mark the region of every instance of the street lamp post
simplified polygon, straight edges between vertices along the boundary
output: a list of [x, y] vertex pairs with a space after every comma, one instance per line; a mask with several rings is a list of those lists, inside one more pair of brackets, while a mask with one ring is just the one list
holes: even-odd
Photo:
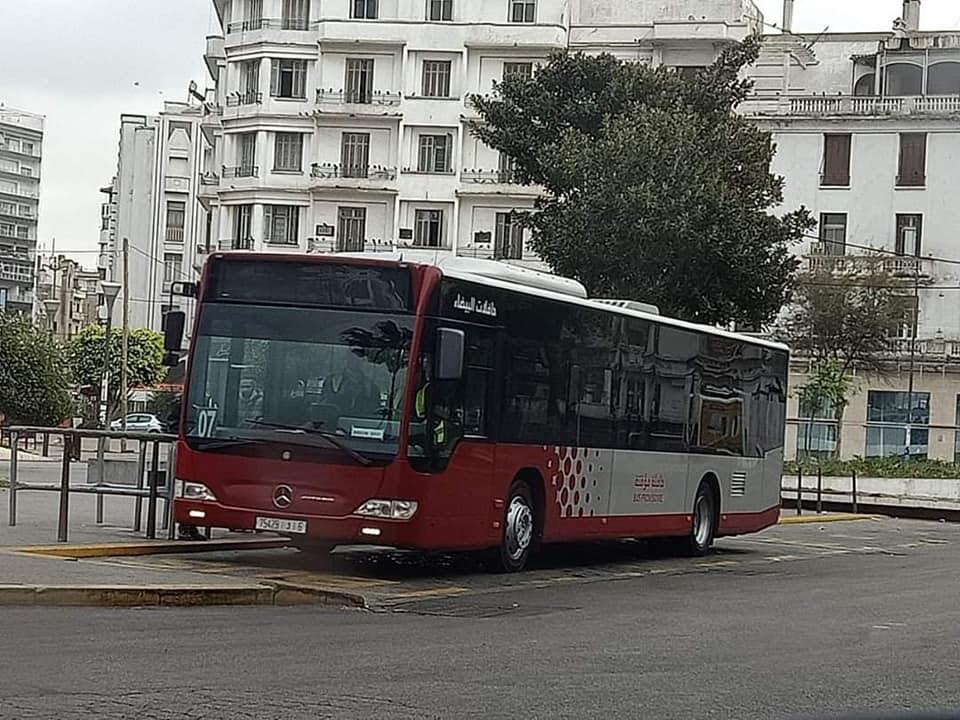
[[101, 385], [99, 422], [101, 429], [107, 429], [108, 413], [110, 358], [110, 344], [111, 338], [113, 306], [121, 288], [120, 282], [101, 281], [101, 291], [103, 295], [106, 315], [104, 363]]

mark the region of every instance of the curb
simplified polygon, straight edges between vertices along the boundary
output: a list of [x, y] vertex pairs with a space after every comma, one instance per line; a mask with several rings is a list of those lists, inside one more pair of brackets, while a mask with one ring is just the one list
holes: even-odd
[[818, 515], [815, 513], [811, 515], [801, 515], [797, 516], [781, 517], [778, 522], [779, 525], [802, 524], [828, 523], [833, 522], [846, 522], [878, 519], [881, 516], [866, 514], [841, 513], [826, 515]]
[[13, 552], [24, 554], [73, 559], [108, 557], [198, 553], [223, 551], [275, 549], [289, 546], [291, 541], [284, 539], [273, 539], [269, 540], [232, 540], [150, 542], [74, 545], [30, 546], [11, 548]]
[[309, 605], [365, 609], [368, 605], [362, 596], [341, 592], [334, 592], [282, 583], [269, 585], [237, 586], [170, 586], [150, 587], [128, 586], [52, 586], [0, 585], [0, 606], [43, 607], [101, 607], [108, 608], [153, 607], [260, 606], [302, 606]]

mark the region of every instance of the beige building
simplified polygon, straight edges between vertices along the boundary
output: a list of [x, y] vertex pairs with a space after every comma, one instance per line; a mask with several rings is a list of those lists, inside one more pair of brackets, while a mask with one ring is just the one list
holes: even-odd
[[43, 314], [50, 329], [58, 340], [65, 343], [71, 339], [85, 326], [99, 323], [99, 307], [101, 301], [99, 292], [100, 274], [98, 270], [82, 268], [77, 262], [63, 256], [41, 259], [38, 286], [38, 294]]
[[[919, 291], [905, 293], [902, 315], [890, 318], [892, 350], [888, 358], [890, 373], [884, 377], [859, 377], [841, 429], [827, 413], [808, 430], [792, 398], [788, 456], [807, 451], [824, 455], [840, 453], [843, 457], [905, 455], [953, 460], [959, 446], [956, 429], [960, 416], [960, 262], [940, 262], [938, 258], [960, 260], [960, 203], [956, 202], [960, 178], [960, 32], [922, 28], [921, 0], [907, 0], [890, 30], [865, 33], [830, 32], [806, 36], [790, 32], [766, 37], [760, 60], [752, 70], [756, 93], [740, 109], [772, 133], [777, 150], [772, 170], [785, 178], [783, 211], [806, 206], [819, 224], [798, 252], [807, 267], [838, 271], [855, 269], [878, 261], [864, 257], [870, 248], [883, 255], [882, 267], [893, 275], [916, 282]], [[912, 397], [910, 365], [915, 303], [918, 307]], [[805, 363], [800, 357], [792, 383], [795, 388], [803, 384]], [[792, 0], [786, 0], [784, 25], [789, 31]]]

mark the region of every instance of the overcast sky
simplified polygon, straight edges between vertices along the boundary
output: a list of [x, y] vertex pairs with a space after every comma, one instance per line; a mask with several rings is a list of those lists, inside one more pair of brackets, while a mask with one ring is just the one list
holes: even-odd
[[[95, 251], [99, 235], [100, 187], [109, 182], [116, 169], [119, 117], [122, 113], [157, 114], [164, 99], [184, 101], [189, 80], [196, 80], [202, 87], [209, 81], [202, 60], [206, 35], [218, 31], [211, 0], [0, 0], [0, 103], [46, 115], [39, 241], [47, 252], [54, 237], [59, 250]], [[903, 8], [900, 0], [796, 0], [795, 30], [803, 32], [870, 30], [888, 30]], [[955, 29], [960, 27], [960, 4], [955, 0], [923, 0], [921, 25], [925, 29]], [[780, 23], [782, 0], [758, 0], [768, 23]], [[75, 255], [91, 267], [97, 259], [93, 251]]]

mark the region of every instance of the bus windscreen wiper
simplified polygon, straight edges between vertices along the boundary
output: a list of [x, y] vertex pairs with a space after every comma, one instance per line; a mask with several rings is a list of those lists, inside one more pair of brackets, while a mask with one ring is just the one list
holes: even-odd
[[359, 464], [366, 466], [372, 465], [373, 461], [356, 451], [335, 434], [312, 426], [299, 426], [259, 420], [247, 420], [251, 424], [296, 434], [313, 435], [321, 437], [333, 446], [346, 454]]
[[187, 440], [193, 442], [199, 450], [215, 450], [248, 445], [255, 445], [264, 444], [265, 441], [255, 438], [244, 438], [235, 436], [204, 438], [193, 436], [188, 436]]

